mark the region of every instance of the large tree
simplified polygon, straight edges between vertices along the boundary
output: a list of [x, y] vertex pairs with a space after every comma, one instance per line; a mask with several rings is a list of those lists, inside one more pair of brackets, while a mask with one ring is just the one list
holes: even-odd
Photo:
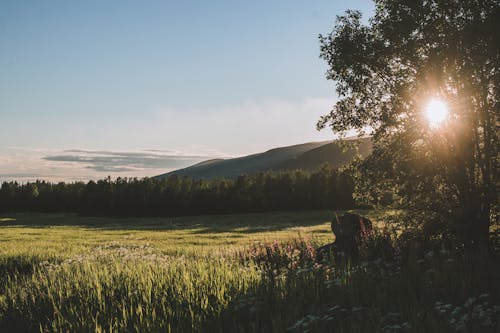
[[[348, 10], [345, 15], [338, 17], [332, 32], [320, 36], [321, 56], [328, 64], [327, 78], [335, 81], [340, 98], [329, 113], [320, 119], [318, 127], [330, 126], [335, 132], [344, 133], [351, 129], [373, 132], [374, 152], [364, 164], [365, 179], [372, 183], [371, 194], [390, 189], [395, 195], [397, 203], [414, 213], [420, 212], [424, 219], [450, 223], [452, 234], [468, 245], [488, 248], [489, 228], [498, 205], [499, 155], [500, 11], [500, 2], [495, 0], [377, 0], [375, 14], [366, 25], [362, 23], [361, 12]], [[425, 116], [426, 105], [433, 99], [447, 104], [449, 112], [445, 121], [434, 127]]]

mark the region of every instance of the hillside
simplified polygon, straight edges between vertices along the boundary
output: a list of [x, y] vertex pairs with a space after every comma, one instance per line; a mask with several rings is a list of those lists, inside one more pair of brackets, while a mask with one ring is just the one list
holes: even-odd
[[335, 168], [341, 167], [349, 163], [359, 153], [363, 158], [369, 155], [372, 150], [371, 138], [361, 138], [363, 139], [358, 139], [359, 145], [358, 149], [352, 148], [348, 148], [345, 152], [337, 141], [332, 142], [310, 150], [292, 159], [288, 160], [281, 164], [276, 166], [275, 169], [282, 169], [289, 170], [293, 169], [314, 170], [326, 163]]
[[[344, 151], [338, 141], [325, 141], [323, 142], [313, 142], [277, 148], [269, 150], [265, 152], [231, 159], [217, 159], [205, 161], [188, 167], [157, 176], [159, 178], [175, 174], [181, 176], [190, 176], [194, 178], [204, 179], [215, 178], [233, 178], [245, 173], [252, 174], [260, 171], [275, 170], [289, 170], [294, 169], [313, 170], [318, 168], [325, 163], [337, 168], [346, 164], [352, 160], [356, 154], [356, 150], [352, 148]], [[359, 151], [362, 157], [366, 157], [371, 151], [372, 146], [369, 138], [360, 139]]]

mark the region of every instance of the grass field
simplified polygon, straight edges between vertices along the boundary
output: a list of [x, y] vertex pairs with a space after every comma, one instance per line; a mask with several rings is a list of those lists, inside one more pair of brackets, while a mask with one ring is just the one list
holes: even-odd
[[[314, 246], [334, 241], [329, 224], [333, 211], [310, 211], [236, 215], [223, 215], [165, 218], [99, 218], [57, 214], [13, 214], [0, 217], [0, 332], [188, 332], [192, 331], [239, 332], [327, 331], [352, 332], [439, 332], [481, 329], [485, 332], [493, 331], [500, 326], [497, 282], [500, 277], [498, 269], [491, 271], [489, 260], [456, 256], [445, 251], [435, 252], [410, 262], [367, 260], [360, 266], [335, 267], [327, 263], [319, 264], [314, 261]], [[383, 226], [384, 217], [392, 212], [361, 212], [369, 216], [377, 226]], [[383, 236], [373, 249], [380, 249], [385, 245]]]
[[67, 258], [84, 253], [97, 247], [112, 243], [127, 246], [149, 246], [166, 255], [177, 255], [200, 256], [231, 252], [250, 245], [255, 242], [266, 242], [303, 237], [321, 242], [334, 240], [327, 221], [331, 218], [331, 213], [326, 211], [315, 211], [311, 212], [276, 213], [237, 215], [222, 215], [164, 218], [116, 218], [82, 217], [72, 214], [16, 214], [0, 219], [0, 255], [45, 255]]
[[[75, 214], [11, 214], [0, 218], [0, 256], [30, 255], [68, 258], [110, 243], [128, 246], [149, 246], [166, 255], [176, 255], [199, 256], [223, 254], [240, 250], [258, 242], [282, 241], [301, 238], [317, 243], [326, 243], [334, 240], [329, 224], [335, 213], [331, 211], [308, 211], [304, 212], [284, 212], [226, 215], [214, 215], [161, 218], [120, 218], [82, 217]], [[374, 222], [381, 221], [387, 212], [382, 213], [358, 211], [370, 217]]]
[[[258, 279], [257, 270], [241, 269], [240, 265], [235, 265], [228, 258], [233, 258], [237, 252], [250, 248], [252, 244], [303, 238], [318, 243], [333, 241], [328, 221], [333, 213], [324, 211], [313, 212], [199, 216], [166, 218], [116, 218], [82, 217], [72, 214], [12, 214], [0, 218], [0, 261], [5, 284], [14, 287], [29, 284], [32, 289], [39, 283], [47, 283], [39, 288], [46, 288], [57, 279], [62, 283], [81, 283], [91, 290], [95, 287], [87, 278], [91, 276], [102, 282], [123, 270], [131, 279], [148, 277], [162, 283], [173, 282], [164, 277], [175, 278], [177, 274], [198, 273], [209, 274], [192, 280], [173, 280], [186, 294], [181, 297], [189, 298], [188, 289], [204, 283], [210, 284], [219, 279], [224, 281], [223, 289], [235, 282], [237, 290], [244, 291], [245, 278]], [[189, 314], [189, 307], [178, 312], [185, 312], [188, 324], [182, 323], [182, 329], [196, 329], [196, 314]], [[43, 329], [56, 331], [68, 327], [63, 322], [56, 324], [47, 321]], [[100, 330], [96, 311], [94, 314], [87, 313], [85, 318]], [[21, 316], [28, 315], [27, 319], [33, 322], [42, 321], [35, 313], [29, 314], [23, 309]], [[32, 303], [32, 310], [43, 312], [52, 310], [47, 308], [33, 309], [47, 305]], [[113, 327], [123, 330], [128, 324], [109, 324], [106, 331]], [[157, 329], [169, 328], [169, 322], [157, 323]], [[217, 301], [226, 305], [230, 298], [227, 294]], [[69, 326], [73, 330], [79, 327], [89, 329], [88, 324]], [[137, 281], [133, 286], [122, 286], [140, 289], [143, 283]], [[34, 331], [40, 328], [36, 325], [20, 328]], [[56, 311], [60, 320], [68, 320], [61, 317], [62, 307]], [[91, 304], [83, 304], [86, 300], [80, 299], [82, 308]], [[207, 295], [200, 293], [198, 303]], [[56, 267], [59, 269], [47, 271], [46, 267]], [[179, 325], [170, 325], [171, 329], [179, 329]], [[156, 286], [164, 291], [168, 286]], [[155, 274], [164, 274], [160, 280]], [[53, 295], [45, 295], [53, 300]], [[1, 292], [8, 294], [8, 289]], [[76, 267], [82, 271], [75, 272]], [[46, 294], [39, 290], [38, 294]], [[64, 317], [72, 316], [66, 313]]]

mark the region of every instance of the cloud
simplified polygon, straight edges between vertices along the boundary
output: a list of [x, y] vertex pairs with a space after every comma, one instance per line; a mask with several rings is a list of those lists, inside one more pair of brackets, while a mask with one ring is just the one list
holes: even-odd
[[[321, 132], [316, 131], [315, 126], [319, 117], [329, 111], [334, 102], [331, 98], [311, 98], [295, 100], [273, 100], [249, 101], [228, 105], [191, 108], [187, 107], [151, 106], [149, 110], [142, 110], [117, 117], [103, 114], [62, 123], [54, 122], [43, 123], [44, 131], [35, 140], [32, 134], [39, 132], [40, 122], [30, 119], [20, 128], [12, 126], [17, 132], [0, 132], [0, 143], [12, 142], [6, 146], [0, 145], [0, 181], [7, 179], [26, 180], [42, 179], [54, 181], [66, 181], [99, 179], [110, 175], [114, 177], [150, 177], [194, 164], [208, 159], [233, 157], [262, 152], [276, 147], [314, 141], [322, 141], [334, 139], [333, 133], [327, 129]], [[94, 149], [74, 149], [94, 146]]]
[[48, 148], [8, 147], [0, 150], [0, 183], [4, 181], [14, 181], [26, 182], [41, 179], [54, 182], [65, 181], [84, 181], [100, 179], [108, 176], [117, 177], [151, 177], [194, 164], [209, 159], [230, 157], [229, 155], [206, 149], [195, 149], [196, 153], [190, 153], [194, 150], [181, 151], [153, 149], [129, 151], [71, 149], [65, 150]]
[[0, 180], [1, 178], [14, 179], [22, 179], [26, 178], [39, 177], [44, 176], [40, 174], [30, 173], [0, 173]]
[[146, 169], [171, 169], [180, 168], [209, 159], [216, 157], [211, 155], [178, 153], [168, 152], [164, 152], [157, 150], [153, 150], [137, 152], [120, 152], [108, 151], [86, 150], [73, 149], [63, 151], [63, 154], [55, 155], [51, 155], [43, 157], [44, 160], [54, 162], [66, 162], [83, 164], [85, 168], [99, 172], [123, 172], [136, 171]]

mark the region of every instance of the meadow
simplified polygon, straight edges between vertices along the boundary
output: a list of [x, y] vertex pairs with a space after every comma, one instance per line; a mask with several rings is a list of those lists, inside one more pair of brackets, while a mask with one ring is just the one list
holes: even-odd
[[[325, 331], [348, 332], [496, 332], [500, 327], [499, 280], [498, 257], [481, 257], [430, 244], [421, 250], [386, 230], [379, 233], [363, 252], [363, 261], [356, 265], [316, 259], [314, 248], [334, 240], [329, 224], [333, 211], [307, 211], [249, 214], [192, 216], [168, 218], [117, 218], [83, 217], [72, 214], [11, 214], [0, 217], [0, 332], [321, 332]], [[388, 226], [383, 223], [391, 211], [364, 211], [380, 230]]]

